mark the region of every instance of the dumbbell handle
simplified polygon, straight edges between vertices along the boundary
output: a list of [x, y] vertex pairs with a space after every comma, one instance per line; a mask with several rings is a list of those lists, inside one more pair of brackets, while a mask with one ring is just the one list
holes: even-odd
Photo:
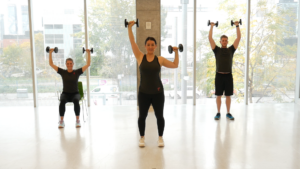
[[[89, 49], [92, 54], [93, 52], [93, 48], [92, 48], [90, 49]], [[86, 50], [83, 46], [83, 54]]]
[[[125, 19], [125, 27], [128, 27], [129, 23], [130, 22], [132, 21], [127, 21], [127, 19]], [[135, 23], [133, 20], [134, 24], [136, 24], [138, 28], [139, 26], [139, 20], [137, 18]]]
[[[176, 51], [182, 52], [183, 50], [183, 45], [181, 44], [179, 44], [177, 48], [178, 50]], [[174, 50], [172, 46], [170, 45], [169, 44], [168, 49], [169, 53], [172, 54]]]
[[215, 22], [210, 22], [210, 20], [208, 20], [208, 26], [211, 26], [211, 24], [215, 24], [213, 25], [217, 27], [218, 27], [218, 21], [217, 21], [214, 23]]
[[46, 48], [46, 52], [49, 53], [52, 48], [54, 52], [57, 53], [58, 52], [58, 48], [57, 47], [51, 48], [48, 46]]
[[[132, 22], [130, 21], [127, 22], [129, 26], [129, 22]], [[135, 25], [137, 22], [134, 22]]]
[[240, 19], [239, 21], [235, 21], [231, 20], [231, 24], [232, 26], [236, 24], [234, 23], [237, 22], [241, 25], [242, 25], [242, 20]]

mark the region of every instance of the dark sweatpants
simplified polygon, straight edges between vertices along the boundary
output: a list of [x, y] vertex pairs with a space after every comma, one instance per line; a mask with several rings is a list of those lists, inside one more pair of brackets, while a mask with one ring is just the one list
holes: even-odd
[[147, 117], [150, 106], [152, 104], [157, 120], [158, 132], [159, 136], [163, 136], [164, 127], [165, 125], [165, 121], [163, 116], [163, 112], [164, 106], [165, 97], [163, 92], [158, 94], [147, 94], [139, 92], [138, 97], [139, 109], [139, 113], [138, 124], [139, 128], [140, 136], [144, 136], [145, 134], [146, 117]]
[[75, 115], [78, 116], [80, 115], [80, 103], [79, 105], [80, 98], [80, 94], [78, 93], [72, 93], [74, 94], [69, 93], [65, 93], [63, 92], [60, 97], [60, 101], [59, 110], [60, 116], [63, 117], [65, 113], [65, 106], [67, 102], [72, 102], [74, 103], [74, 107]]

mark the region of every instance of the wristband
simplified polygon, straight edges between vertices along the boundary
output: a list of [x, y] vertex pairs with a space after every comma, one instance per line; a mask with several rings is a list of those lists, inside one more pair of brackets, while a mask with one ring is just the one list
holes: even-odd
[[235, 26], [238, 27], [239, 27], [239, 25]]

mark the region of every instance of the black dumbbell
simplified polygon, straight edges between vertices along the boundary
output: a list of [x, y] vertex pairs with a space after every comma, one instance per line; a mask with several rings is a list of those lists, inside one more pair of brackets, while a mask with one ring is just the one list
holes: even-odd
[[[46, 52], [49, 53], [50, 49], [50, 47], [48, 45], [46, 48]], [[56, 46], [54, 49], [55, 54], [56, 53], [58, 52], [58, 48]]]
[[[93, 48], [92, 49], [91, 47], [90, 52], [93, 53]], [[83, 48], [83, 53], [86, 51], [84, 47]]]
[[[210, 20], [208, 20], [208, 26], [212, 25], [211, 24]], [[215, 24], [216, 27], [218, 27], [218, 20]]]
[[[170, 44], [168, 47], [168, 50], [171, 55], [173, 52], [173, 48]], [[182, 52], [183, 50], [183, 46], [184, 45], [180, 44], [178, 46], [179, 51]]]
[[[138, 28], [139, 26], [139, 19], [137, 19], [135, 23], [137, 26]], [[125, 20], [125, 25], [126, 29], [128, 25], [128, 22], [126, 18]]]
[[[242, 20], [240, 18], [239, 23], [241, 26], [242, 24]], [[233, 20], [231, 20], [231, 26], [235, 25], [234, 24]]]

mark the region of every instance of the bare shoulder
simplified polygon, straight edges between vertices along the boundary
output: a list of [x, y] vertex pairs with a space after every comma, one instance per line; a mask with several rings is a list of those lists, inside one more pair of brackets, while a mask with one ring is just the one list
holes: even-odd
[[143, 55], [138, 55], [140, 56], [136, 57], [138, 64], [139, 67], [144, 57], [144, 54], [141, 54]]
[[157, 56], [158, 58], [158, 60], [161, 67], [163, 63], [165, 59], [165, 58], [161, 56]]

